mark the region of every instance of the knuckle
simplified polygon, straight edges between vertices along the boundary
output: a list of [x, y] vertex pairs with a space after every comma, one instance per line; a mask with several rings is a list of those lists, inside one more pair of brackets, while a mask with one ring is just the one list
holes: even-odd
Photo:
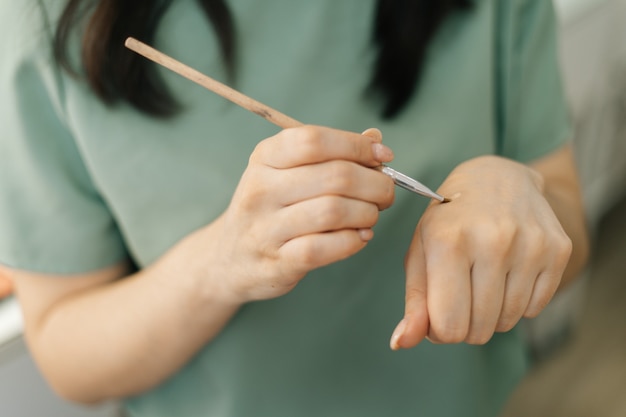
[[327, 178], [325, 182], [327, 184], [329, 192], [337, 194], [343, 194], [353, 188], [355, 183], [352, 167], [347, 163], [340, 161], [335, 161], [329, 164], [329, 167], [326, 173], [327, 174]]
[[519, 321], [523, 314], [524, 310], [523, 308], [515, 308], [511, 307], [503, 310], [501, 314], [496, 327], [496, 331], [501, 332], [506, 332], [514, 328]]
[[383, 209], [391, 207], [393, 205], [395, 198], [395, 185], [391, 179], [387, 178], [383, 192], [378, 205], [379, 209]]
[[528, 299], [524, 295], [520, 294], [518, 295], [513, 295], [507, 296], [507, 298], [501, 312], [501, 319], [509, 321], [515, 321], [519, 319], [526, 308], [528, 303]]
[[482, 331], [478, 331], [476, 332], [472, 332], [466, 337], [465, 342], [471, 345], [483, 345], [489, 342], [494, 332]]
[[523, 316], [526, 318], [536, 318], [545, 308], [550, 302], [552, 298], [552, 294], [547, 292], [537, 296], [531, 303], [525, 311]]
[[517, 227], [511, 222], [506, 221], [498, 222], [490, 221], [486, 220], [479, 223], [475, 229], [478, 237], [474, 239], [479, 241], [482, 248], [495, 256], [503, 255], [507, 253], [517, 232]]
[[550, 232], [540, 227], [531, 227], [526, 232], [533, 240], [529, 240], [535, 248], [538, 248], [539, 254], [548, 254], [553, 259], [555, 264], [559, 267], [564, 266], [568, 261], [571, 255], [573, 247], [572, 241], [566, 233], [562, 230], [554, 232]]
[[363, 162], [372, 160], [373, 158], [370, 142], [369, 141], [351, 140], [351, 148], [354, 160]]
[[421, 287], [411, 287], [406, 289], [405, 298], [405, 303], [408, 304], [413, 304], [411, 303], [416, 302], [427, 299], [426, 298], [426, 289]]
[[303, 270], [307, 271], [312, 269], [316, 267], [318, 263], [318, 251], [316, 247], [312, 242], [309, 240], [301, 244], [298, 253], [298, 262], [301, 266]]
[[557, 262], [563, 264], [567, 264], [571, 256], [573, 248], [572, 240], [567, 236], [564, 232], [558, 241], [555, 245], [556, 255], [555, 255]]
[[523, 317], [525, 318], [532, 319], [538, 317], [543, 308], [539, 307], [530, 307], [524, 312]]
[[249, 166], [250, 165], [262, 163], [265, 154], [269, 145], [268, 143], [269, 139], [265, 139], [260, 142], [255, 146], [253, 151], [250, 155], [248, 159]]
[[373, 227], [378, 221], [380, 213], [377, 206], [373, 204], [369, 203], [364, 203], [365, 205], [362, 210], [359, 210], [359, 216], [354, 225], [356, 227]]
[[513, 220], [509, 219], [503, 221], [499, 221], [496, 226], [498, 233], [498, 235], [508, 240], [513, 240], [518, 234], [520, 230], [518, 223]]
[[294, 129], [294, 137], [292, 140], [299, 151], [305, 158], [317, 156], [320, 152], [321, 146], [321, 133], [318, 127], [307, 125]]
[[463, 342], [466, 337], [466, 336], [465, 332], [461, 331], [452, 331], [452, 330], [444, 334], [442, 338], [441, 336], [440, 338], [444, 343], [453, 344], [457, 344]]
[[513, 329], [519, 321], [519, 318], [512, 319], [510, 318], [501, 318], [498, 323], [496, 327], [496, 331], [499, 332], [507, 332]]
[[445, 323], [438, 326], [433, 326], [433, 331], [436, 339], [442, 343], [451, 344], [455, 344], [463, 342], [467, 337], [467, 329], [464, 327], [457, 324], [451, 323]]
[[323, 229], [331, 229], [340, 224], [345, 217], [345, 212], [338, 198], [330, 197], [322, 200], [315, 217], [319, 226]]
[[369, 226], [373, 226], [378, 223], [378, 221], [380, 217], [380, 212], [377, 206], [371, 205], [373, 204], [368, 204], [369, 210], [368, 209], [369, 213], [366, 225]]
[[267, 197], [268, 190], [263, 182], [254, 182], [254, 184], [249, 184], [240, 188], [237, 193], [236, 197], [237, 201], [237, 207], [242, 211], [248, 213], [258, 211], [260, 206], [262, 206]]

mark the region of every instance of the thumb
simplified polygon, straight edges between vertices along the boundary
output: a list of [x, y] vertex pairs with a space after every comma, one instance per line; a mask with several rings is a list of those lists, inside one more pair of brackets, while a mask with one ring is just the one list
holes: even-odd
[[366, 136], [371, 138], [375, 140], [375, 142], [382, 142], [383, 136], [382, 138], [382, 133], [379, 129], [375, 128], [369, 128], [362, 132], [362, 136]]
[[427, 286], [426, 265], [422, 242], [420, 236], [416, 234], [407, 254], [405, 262], [406, 276], [405, 314], [403, 319], [398, 324], [391, 338], [390, 344], [391, 350], [398, 350], [402, 348], [410, 348], [415, 346], [421, 342], [426, 336], [429, 330], [429, 321], [427, 301]]

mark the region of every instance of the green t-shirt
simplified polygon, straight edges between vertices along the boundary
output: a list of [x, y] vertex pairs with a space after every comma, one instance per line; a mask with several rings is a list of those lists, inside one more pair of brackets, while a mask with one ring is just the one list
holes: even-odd
[[[19, 1], [0, 4], [0, 51], [0, 262], [18, 268], [57, 274], [78, 273], [103, 268], [130, 256], [140, 268], [150, 264], [186, 234], [212, 221], [226, 208], [255, 144], [278, 131], [276, 127], [166, 70], [158, 69], [186, 110], [174, 120], [154, 120], [123, 105], [108, 108], [95, 98], [84, 83], [59, 70], [50, 57], [50, 33], [62, 2]], [[426, 342], [411, 350], [391, 352], [387, 340], [404, 311], [404, 255], [427, 199], [398, 189], [394, 206], [381, 214], [373, 242], [352, 258], [313, 272], [285, 297], [245, 305], [218, 337], [198, 353], [182, 370], [158, 387], [125, 403], [132, 417], [441, 416], [494, 417], [527, 366], [523, 342], [515, 331], [497, 335], [486, 346], [436, 346]], [[563, 144], [569, 133], [556, 59], [555, 28], [551, 2], [544, 0], [477, 0], [472, 10], [451, 16], [433, 41], [419, 91], [404, 112], [392, 121], [380, 120], [377, 107], [363, 98], [375, 56], [371, 43], [374, 0], [265, 1], [230, 0], [239, 38], [237, 88], [301, 121], [357, 131], [378, 126], [397, 157], [391, 166], [436, 188], [457, 163], [479, 155], [497, 153], [523, 162], [545, 155]], [[226, 78], [212, 30], [193, 0], [179, 0], [165, 14], [154, 42], [157, 48], [218, 79]], [[37, 3], [49, 4], [45, 14]]]

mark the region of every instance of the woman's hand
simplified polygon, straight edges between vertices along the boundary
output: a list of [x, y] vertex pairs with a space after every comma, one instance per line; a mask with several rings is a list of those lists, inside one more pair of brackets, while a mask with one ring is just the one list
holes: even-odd
[[419, 223], [405, 261], [407, 274], [405, 315], [392, 336], [391, 347], [395, 349], [416, 346], [425, 336], [437, 343], [457, 343], [484, 344], [497, 332], [509, 331], [523, 317], [535, 317], [546, 306], [558, 288], [572, 249], [572, 244], [543, 193], [544, 187], [542, 176], [527, 166], [500, 157], [486, 156], [467, 161], [456, 168], [439, 189], [440, 193], [453, 199], [449, 204], [430, 204]]
[[378, 220], [379, 212], [392, 204], [394, 196], [394, 185], [391, 178], [371, 168], [393, 159], [392, 152], [380, 143], [380, 132], [366, 132], [362, 135], [317, 126], [306, 126], [285, 130], [259, 144], [252, 155], [228, 209], [210, 228], [214, 232], [206, 239], [215, 243], [212, 247], [218, 255], [211, 257], [219, 263], [211, 265], [213, 272], [223, 271], [226, 293], [239, 302], [277, 297], [288, 292], [311, 270], [346, 258], [360, 251], [372, 237], [372, 228]]
[[150, 265], [132, 274], [124, 263], [90, 273], [71, 276], [50, 276], [13, 270], [21, 305], [25, 314], [27, 336], [31, 350], [54, 389], [64, 398], [87, 403], [132, 396], [154, 387], [179, 370], [188, 360], [217, 335], [246, 301], [280, 296], [293, 288], [309, 270], [349, 256], [360, 250], [372, 236], [371, 227], [377, 222], [378, 212], [393, 203], [394, 185], [389, 177], [371, 168], [391, 159], [391, 152], [380, 144], [380, 138], [318, 127], [305, 127], [286, 130], [260, 143], [253, 153], [228, 208], [218, 219], [186, 236]]

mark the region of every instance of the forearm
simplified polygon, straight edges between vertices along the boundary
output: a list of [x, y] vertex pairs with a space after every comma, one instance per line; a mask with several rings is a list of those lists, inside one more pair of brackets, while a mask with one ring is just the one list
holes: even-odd
[[59, 301], [28, 332], [29, 343], [40, 366], [53, 386], [62, 396], [75, 401], [88, 403], [137, 394], [159, 383], [177, 370], [205, 344], [215, 337], [238, 309], [239, 304], [225, 300], [215, 280], [208, 274], [200, 279], [188, 276], [197, 273], [190, 255], [198, 251], [188, 248], [198, 236], [191, 235], [152, 266], [131, 276], [72, 295]]
[[561, 282], [560, 288], [564, 287], [570, 282], [577, 277], [587, 262], [590, 250], [589, 243], [589, 238], [584, 215], [577, 198], [570, 193], [565, 192], [561, 189], [554, 187], [554, 189], [546, 189], [545, 195], [558, 218], [565, 232], [572, 241], [572, 253]]
[[572, 252], [560, 286], [562, 288], [577, 277], [587, 262], [590, 251], [589, 237], [578, 178], [574, 162], [573, 152], [570, 145], [557, 152], [556, 158], [564, 162], [556, 164], [551, 160], [539, 160], [530, 165], [541, 174], [544, 180], [544, 195], [560, 222], [565, 232], [572, 241]]
[[371, 168], [391, 160], [394, 154], [376, 138], [317, 126], [305, 126], [284, 130], [258, 144], [225, 212], [211, 224], [189, 235], [152, 266], [128, 278], [114, 267], [75, 277], [56, 277], [15, 270], [18, 295], [25, 314], [29, 344], [43, 372], [61, 395], [77, 401], [88, 402], [136, 394], [156, 385], [174, 373], [204, 345], [217, 335], [241, 305], [250, 301], [277, 298], [291, 291], [309, 271], [348, 258], [364, 248], [372, 237], [372, 229], [378, 220], [379, 212], [393, 204], [394, 186], [390, 178]]

